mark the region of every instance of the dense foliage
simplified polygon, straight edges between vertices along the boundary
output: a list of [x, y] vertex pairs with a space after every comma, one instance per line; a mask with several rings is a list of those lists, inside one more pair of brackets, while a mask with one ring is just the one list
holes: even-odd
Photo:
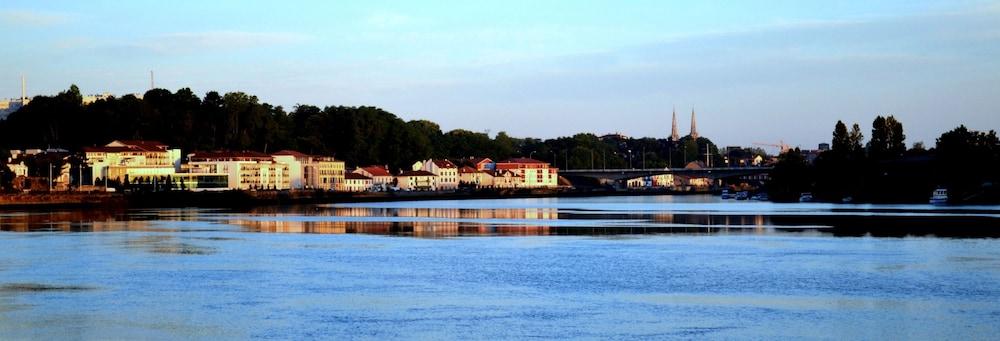
[[298, 105], [289, 113], [283, 107], [260, 102], [257, 97], [240, 92], [221, 94], [209, 91], [202, 99], [187, 88], [172, 92], [162, 89], [151, 89], [140, 98], [131, 95], [101, 100], [88, 105], [82, 105], [82, 96], [75, 85], [54, 96], [39, 96], [0, 123], [0, 148], [63, 148], [73, 151], [85, 146], [100, 146], [117, 139], [136, 139], [157, 140], [181, 148], [183, 152], [219, 150], [251, 150], [264, 152], [291, 149], [314, 154], [333, 155], [351, 165], [379, 164], [389, 166], [393, 169], [406, 168], [414, 161], [429, 158], [459, 158], [482, 156], [500, 159], [516, 156], [528, 156], [550, 162], [560, 168], [611, 168], [684, 166], [686, 162], [709, 159], [715, 165], [722, 165], [722, 158], [717, 147], [704, 137], [694, 140], [688, 136], [677, 142], [652, 138], [630, 138], [613, 135], [602, 137], [587, 133], [547, 140], [511, 137], [503, 131], [490, 138], [489, 134], [459, 129], [443, 132], [436, 123], [424, 120], [406, 121], [380, 108], [364, 106], [360, 107]]
[[779, 200], [795, 200], [800, 192], [812, 192], [817, 199], [837, 202], [846, 199], [867, 202], [926, 202], [933, 188], [944, 187], [948, 189], [952, 200], [958, 202], [996, 202], [997, 191], [994, 185], [1000, 178], [1000, 144], [994, 131], [984, 132], [971, 131], [962, 126], [943, 134], [937, 139], [936, 148], [928, 150], [918, 141], [910, 150], [906, 149], [902, 123], [892, 117], [877, 116], [873, 122], [870, 141], [863, 147], [863, 136], [857, 123], [849, 133], [844, 123], [839, 121], [835, 124], [831, 143], [832, 149], [819, 155], [812, 164], [808, 163], [797, 149], [781, 155], [772, 176], [772, 183], [768, 186], [772, 198]]

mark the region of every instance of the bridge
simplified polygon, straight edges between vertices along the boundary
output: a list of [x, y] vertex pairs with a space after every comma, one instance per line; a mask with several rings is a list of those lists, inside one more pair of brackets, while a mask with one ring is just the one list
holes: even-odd
[[587, 169], [559, 170], [559, 175], [569, 178], [588, 178], [609, 181], [619, 181], [656, 175], [667, 174], [715, 179], [764, 174], [773, 170], [773, 167], [718, 167], [714, 168], [671, 168], [639, 169]]

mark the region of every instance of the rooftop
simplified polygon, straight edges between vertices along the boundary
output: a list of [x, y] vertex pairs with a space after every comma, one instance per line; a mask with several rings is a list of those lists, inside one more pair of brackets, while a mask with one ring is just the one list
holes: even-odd
[[347, 180], [370, 180], [373, 179], [369, 177], [361, 174], [355, 173], [345, 173], [344, 178]]
[[311, 156], [294, 150], [282, 150], [272, 154], [272, 155], [281, 156], [287, 155], [288, 156], [293, 156], [297, 158], [303, 158]]
[[401, 172], [399, 176], [438, 176], [435, 174], [427, 171], [421, 170], [418, 170], [414, 171], [405, 171]]
[[438, 167], [441, 168], [458, 168], [455, 164], [448, 160], [442, 159], [435, 159], [431, 161]]
[[115, 140], [105, 146], [110, 147], [130, 147], [137, 148], [144, 151], [165, 151], [169, 146], [159, 141], [153, 140]]
[[217, 161], [222, 160], [231, 161], [268, 161], [273, 160], [271, 156], [263, 153], [252, 151], [214, 151], [210, 152], [195, 152], [187, 155], [190, 161]]
[[391, 173], [385, 168], [381, 166], [368, 166], [359, 168], [370, 174], [373, 176], [391, 176]]

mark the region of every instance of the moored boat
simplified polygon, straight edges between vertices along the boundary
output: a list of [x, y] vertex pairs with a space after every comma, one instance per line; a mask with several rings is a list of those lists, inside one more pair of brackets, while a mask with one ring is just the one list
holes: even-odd
[[946, 188], [937, 188], [933, 193], [929, 201], [930, 204], [935, 205], [943, 205], [948, 203], [948, 192]]
[[811, 202], [813, 201], [813, 197], [811, 193], [807, 192], [800, 194], [799, 202]]

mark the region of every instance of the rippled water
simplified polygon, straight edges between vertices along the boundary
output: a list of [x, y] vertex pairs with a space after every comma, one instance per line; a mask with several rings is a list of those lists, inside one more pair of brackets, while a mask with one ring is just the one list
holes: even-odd
[[[0, 283], [0, 339], [148, 339], [339, 338], [400, 339], [645, 338], [994, 339], [1000, 331], [1000, 240], [992, 237], [1000, 226], [999, 207], [858, 206], [721, 201], [707, 196], [664, 196], [402, 202], [261, 208], [248, 211], [182, 209], [111, 212], [0, 212]], [[918, 233], [909, 236], [901, 227], [915, 226]], [[959, 238], [934, 237], [958, 232]], [[963, 238], [970, 233], [988, 238]]]

